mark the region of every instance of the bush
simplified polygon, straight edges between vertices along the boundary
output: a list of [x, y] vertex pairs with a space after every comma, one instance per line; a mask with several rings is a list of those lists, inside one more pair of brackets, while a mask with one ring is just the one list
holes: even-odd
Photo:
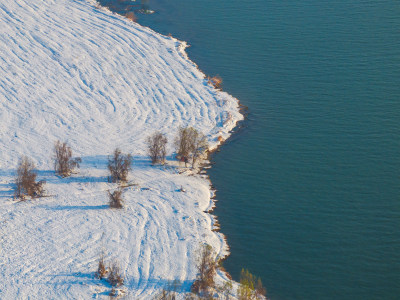
[[121, 274], [121, 271], [117, 263], [115, 262], [113, 262], [110, 266], [109, 271], [108, 282], [114, 287], [118, 287], [124, 284], [124, 280]]
[[261, 279], [259, 277], [258, 279], [247, 270], [243, 269], [242, 268], [240, 279], [240, 284], [238, 288], [238, 294], [239, 300], [247, 300], [260, 299], [264, 299], [266, 294], [266, 290], [262, 285]]
[[130, 20], [134, 22], [138, 21], [137, 20], [137, 18], [135, 14], [133, 13], [135, 12], [129, 12], [125, 14], [125, 17]]
[[147, 142], [148, 148], [148, 152], [153, 164], [160, 163], [164, 164], [166, 155], [166, 149], [167, 139], [164, 135], [159, 132], [155, 132], [152, 136], [148, 137]]
[[54, 150], [55, 152], [55, 165], [54, 163], [56, 175], [57, 174], [63, 177], [67, 177], [70, 176], [74, 168], [79, 168], [79, 164], [82, 160], [79, 158], [72, 159], [72, 151], [70, 147], [68, 146], [66, 142], [62, 143], [58, 140], [55, 144]]
[[216, 273], [216, 263], [214, 257], [214, 252], [211, 246], [207, 244], [202, 246], [198, 260], [198, 264], [197, 268], [198, 272], [197, 279], [192, 286], [192, 292], [198, 294], [202, 294], [206, 297], [209, 296], [210, 289], [214, 287], [214, 277]]
[[180, 127], [176, 139], [175, 137], [175, 142], [177, 155], [181, 160], [185, 162], [185, 166], [191, 156], [192, 162], [192, 169], [196, 162], [201, 156], [208, 148], [208, 144], [206, 136], [192, 127], [188, 127], [184, 128]]
[[112, 193], [108, 192], [110, 200], [109, 204], [111, 208], [122, 208], [123, 206], [122, 191], [123, 190], [119, 189], [117, 190], [116, 190]]
[[127, 155], [122, 154], [120, 149], [116, 148], [118, 149], [115, 149], [113, 157], [109, 158], [108, 163], [108, 168], [110, 172], [110, 181], [115, 183], [116, 182], [126, 182], [127, 180], [128, 174], [131, 167], [132, 162], [132, 158], [130, 154], [125, 154]]
[[44, 191], [43, 186], [45, 181], [36, 182], [37, 175], [35, 171], [35, 165], [28, 157], [24, 156], [20, 158], [17, 169], [16, 178], [16, 183], [15, 198], [19, 198], [25, 200], [27, 195], [32, 198], [39, 197], [43, 195]]
[[222, 83], [223, 81], [221, 77], [217, 75], [217, 76], [212, 77], [208, 77], [208, 84], [210, 84], [214, 86], [215, 88], [220, 89], [222, 87]]
[[95, 274], [95, 277], [99, 279], [101, 279], [105, 278], [108, 272], [108, 270], [105, 265], [104, 259], [104, 255], [103, 253], [100, 257], [98, 265], [98, 268]]

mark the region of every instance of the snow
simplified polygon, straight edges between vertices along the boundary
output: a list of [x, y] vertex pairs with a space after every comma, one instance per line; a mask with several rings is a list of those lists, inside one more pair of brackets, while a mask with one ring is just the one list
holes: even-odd
[[[206, 212], [213, 207], [212, 193], [208, 179], [183, 168], [173, 161], [173, 141], [179, 126], [192, 126], [207, 135], [213, 149], [218, 145], [218, 137], [227, 138], [238, 120], [243, 119], [238, 109], [238, 101], [227, 93], [215, 90], [184, 52], [185, 44], [171, 37], [163, 36], [101, 8], [95, 8], [95, 2], [83, 0], [12, 0], [0, 2], [0, 299], [75, 299], [106, 298], [111, 286], [93, 277], [102, 250], [108, 263], [115, 260], [120, 264], [125, 280], [124, 291], [130, 299], [150, 299], [159, 293], [164, 286], [177, 279], [181, 284], [180, 293], [188, 291], [196, 275], [196, 257], [201, 243], [210, 243], [220, 258], [228, 254], [228, 247], [221, 233], [213, 231], [214, 217]], [[125, 207], [121, 210], [109, 209], [107, 191], [116, 189], [117, 185], [107, 181], [107, 158], [117, 146], [125, 153], [132, 153], [134, 161], [129, 180], [135, 184], [124, 191]], [[21, 155], [29, 155], [37, 165], [39, 178], [47, 181], [45, 188], [49, 197], [19, 202], [13, 200], [15, 168]], [[79, 173], [63, 179], [54, 175], [53, 148], [56, 140], [67, 141], [75, 155], [83, 158]], [[151, 166], [145, 143], [146, 138], [157, 129], [168, 136], [168, 164], [164, 166]], [[219, 273], [220, 281], [225, 274]]]

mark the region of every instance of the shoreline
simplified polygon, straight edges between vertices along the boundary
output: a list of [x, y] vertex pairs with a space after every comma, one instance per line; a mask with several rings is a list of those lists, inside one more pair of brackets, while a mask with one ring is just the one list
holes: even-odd
[[[202, 243], [211, 245], [220, 259], [230, 254], [227, 239], [222, 233], [213, 230], [218, 225], [217, 217], [207, 212], [216, 206], [215, 193], [208, 175], [184, 169], [169, 155], [167, 166], [152, 166], [147, 152], [146, 137], [156, 131], [162, 132], [170, 142], [167, 146], [167, 153], [174, 153], [173, 141], [179, 127], [192, 126], [207, 135], [213, 150], [219, 149], [220, 138], [227, 139], [243, 116], [239, 111], [239, 103], [236, 98], [211, 86], [196, 64], [188, 59], [185, 51], [186, 43], [162, 35], [103, 8], [98, 9], [92, 0], [53, 2], [49, 0], [41, 2], [39, 11], [36, 4], [26, 0], [6, 2], [0, 9], [0, 17], [8, 34], [1, 36], [0, 51], [4, 57], [0, 70], [0, 89], [0, 96], [10, 101], [0, 101], [0, 111], [7, 112], [3, 117], [0, 139], [5, 146], [1, 154], [0, 191], [5, 201], [0, 201], [0, 211], [3, 222], [1, 227], [4, 264], [0, 264], [2, 284], [0, 298], [47, 298], [68, 299], [106, 297], [111, 287], [93, 276], [102, 252], [109, 263], [114, 260], [119, 264], [126, 280], [123, 289], [134, 299], [151, 299], [174, 281], [179, 282], [179, 298], [183, 298], [197, 276], [197, 256]], [[109, 209], [107, 192], [119, 187], [107, 180], [108, 171], [107, 167], [108, 157], [117, 148], [134, 156], [129, 180], [136, 184], [124, 190], [125, 205], [122, 210]], [[46, 193], [53, 196], [17, 203], [12, 200], [17, 162], [22, 155], [29, 156], [36, 166], [39, 180], [44, 180]], [[79, 171], [66, 178], [55, 177], [51, 146], [57, 140], [66, 141], [75, 155], [82, 159]], [[218, 285], [229, 279], [219, 270], [215, 279]]]
[[[246, 121], [248, 113], [248, 107], [240, 103], [239, 99], [229, 94], [232, 97], [237, 101], [239, 113], [243, 116], [243, 119], [237, 120], [235, 122], [235, 126], [229, 130], [229, 137], [219, 140], [215, 147], [207, 149], [207, 154], [204, 160], [199, 162], [198, 171], [194, 173], [200, 175], [205, 174], [210, 184], [210, 191], [212, 195], [210, 199], [212, 203], [211, 209], [205, 212], [211, 215], [215, 222], [212, 230], [220, 233], [224, 239], [229, 253], [220, 260], [223, 261], [229, 257], [230, 253], [229, 246], [226, 235], [220, 232], [220, 224], [216, 215], [212, 214], [216, 206], [215, 200], [216, 196], [215, 194], [217, 190], [212, 184], [212, 182], [207, 172], [207, 169], [212, 168], [213, 163], [211, 161], [211, 156], [220, 151], [221, 147], [232, 139], [235, 134], [238, 134], [239, 130], [244, 127], [240, 124]], [[125, 18], [133, 23], [137, 24], [154, 32], [158, 35], [175, 40], [179, 45], [177, 48], [184, 58], [196, 67], [196, 69], [204, 75], [204, 79], [208, 77], [195, 62], [190, 59], [186, 51], [186, 49], [190, 47], [186, 41], [181, 41], [170, 34], [164, 35], [147, 26], [142, 25], [139, 21], [134, 20], [128, 15], [121, 14], [106, 6], [102, 6], [97, 0], [89, 0], [94, 1], [96, 8], [102, 8], [107, 10], [114, 14], [116, 14]], [[224, 92], [222, 88], [218, 88], [212, 87], [218, 92]], [[230, 279], [233, 277], [225, 270], [223, 270]]]
[[[248, 107], [242, 104], [239, 99], [229, 94], [232, 97], [238, 102], [238, 111], [242, 116], [243, 118], [235, 121], [235, 126], [229, 130], [229, 134], [226, 138], [218, 139], [218, 143], [214, 147], [207, 150], [206, 158], [202, 161], [199, 161], [198, 170], [193, 173], [200, 175], [205, 174], [208, 182], [211, 195], [210, 199], [211, 203], [210, 209], [205, 212], [211, 216], [214, 221], [211, 231], [220, 233], [224, 241], [227, 254], [220, 258], [218, 261], [222, 263], [224, 261], [230, 256], [230, 248], [227, 236], [220, 231], [220, 224], [217, 216], [212, 213], [216, 207], [216, 195], [217, 189], [214, 187], [207, 171], [210, 168], [214, 165], [211, 160], [213, 155], [221, 151], [221, 147], [227, 143], [231, 139], [243, 128], [242, 123], [246, 122], [248, 114]], [[207, 76], [200, 68], [197, 63], [191, 60], [186, 51], [189, 46], [186, 41], [181, 41], [170, 34], [164, 35], [154, 30], [150, 27], [142, 25], [138, 21], [134, 20], [127, 15], [124, 15], [110, 9], [109, 7], [103, 6], [96, 0], [89, 0], [95, 2], [98, 6], [122, 17], [132, 22], [150, 30], [161, 36], [170, 38], [179, 43], [178, 50], [186, 60], [195, 66], [197, 70], [203, 74], [206, 80]], [[233, 280], [231, 275], [224, 267], [220, 266], [218, 269], [230, 280]], [[213, 87], [217, 92], [224, 92], [222, 88], [217, 88]]]

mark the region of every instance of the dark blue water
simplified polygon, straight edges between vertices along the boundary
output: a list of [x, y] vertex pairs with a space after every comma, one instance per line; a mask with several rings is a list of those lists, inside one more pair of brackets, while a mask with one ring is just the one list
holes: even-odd
[[261, 0], [245, 1], [177, 0], [171, 1], [153, 0], [144, 3], [157, 12], [152, 15], [138, 15], [138, 22], [164, 34], [170, 34], [193, 45], [188, 50], [189, 55], [207, 75], [219, 74], [224, 80], [224, 89], [240, 99], [249, 109], [245, 126], [212, 158], [216, 165], [209, 173], [212, 181], [218, 190], [216, 214], [221, 224], [221, 231], [227, 235], [232, 254], [223, 264], [236, 280], [243, 266], [261, 277], [271, 299], [400, 299], [400, 5], [398, 1], [316, 0], [293, 1]]

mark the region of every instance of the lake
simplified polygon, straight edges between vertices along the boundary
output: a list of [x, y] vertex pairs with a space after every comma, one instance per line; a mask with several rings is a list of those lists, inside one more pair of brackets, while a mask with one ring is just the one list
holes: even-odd
[[[271, 299], [399, 299], [400, 290], [400, 5], [395, 1], [320, 0], [288, 1], [266, 0], [241, 1], [181, 0], [170, 1], [153, 0], [143, 2], [144, 8], [156, 11], [150, 15], [136, 13], [139, 23], [163, 34], [170, 34], [192, 45], [187, 50], [190, 58], [208, 75], [220, 75], [224, 80], [222, 88], [236, 97], [248, 108], [247, 119], [240, 130], [211, 158], [216, 164], [209, 172], [212, 183], [217, 188], [215, 213], [231, 248], [231, 255], [223, 264], [237, 281], [242, 267], [261, 277]], [[126, 8], [126, 2], [112, 1]]]

